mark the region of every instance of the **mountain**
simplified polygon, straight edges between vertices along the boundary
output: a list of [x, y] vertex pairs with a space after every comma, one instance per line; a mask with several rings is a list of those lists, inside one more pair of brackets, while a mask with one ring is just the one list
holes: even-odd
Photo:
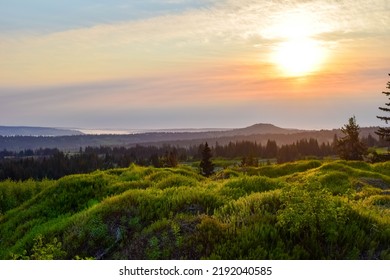
[[68, 129], [64, 129], [45, 127], [40, 127], [20, 126], [0, 126], [0, 136], [55, 136], [78, 135], [82, 135], [83, 133], [79, 131], [75, 130]]
[[305, 130], [294, 129], [290, 129], [278, 127], [272, 124], [258, 123], [259, 124], [255, 124], [248, 127], [235, 129], [228, 131], [224, 132], [227, 134], [236, 136], [243, 135], [267, 134], [288, 134], [302, 132]]
[[[270, 124], [264, 124], [260, 123], [245, 128], [229, 129], [224, 131], [216, 130], [192, 132], [179, 132], [165, 131], [129, 134], [104, 134], [100, 135], [82, 134], [80, 131], [49, 128], [27, 128], [18, 130], [14, 129], [12, 134], [8, 133], [6, 138], [2, 135], [0, 126], [0, 150], [17, 151], [28, 149], [35, 150], [41, 148], [57, 148], [61, 150], [72, 151], [78, 151], [80, 147], [118, 146], [127, 147], [138, 145], [149, 146], [163, 146], [167, 144], [183, 147], [188, 147], [207, 142], [211, 145], [217, 143], [223, 145], [233, 142], [246, 141], [256, 142], [265, 145], [268, 140], [275, 140], [278, 145], [292, 144], [302, 139], [314, 138], [320, 143], [332, 143], [335, 135], [341, 137], [343, 134], [340, 129], [326, 130], [305, 130], [281, 128]], [[360, 128], [360, 137], [366, 137], [370, 134], [377, 139], [375, 132], [377, 127]], [[36, 135], [34, 136], [17, 136], [11, 137], [8, 135]], [[42, 137], [34, 137], [39, 134]]]
[[120, 130], [100, 129], [77, 129], [86, 134], [97, 135], [109, 134], [107, 135], [132, 134], [139, 134], [162, 133], [173, 133], [176, 135], [183, 135], [186, 133], [190, 133], [194, 136], [195, 135], [209, 134], [211, 133], [220, 136], [242, 135], [263, 134], [284, 134], [295, 133], [304, 130], [281, 128], [271, 124], [259, 123], [247, 127], [241, 128], [189, 128], [167, 129], [124, 129]]

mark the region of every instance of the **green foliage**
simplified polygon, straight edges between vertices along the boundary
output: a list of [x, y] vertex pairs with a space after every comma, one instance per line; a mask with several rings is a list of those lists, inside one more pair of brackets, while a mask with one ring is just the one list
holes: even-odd
[[207, 177], [211, 176], [214, 172], [214, 165], [211, 161], [212, 155], [211, 150], [209, 147], [207, 141], [201, 151], [202, 157], [201, 163], [200, 161], [201, 174], [206, 177]]
[[6, 212], [11, 209], [15, 208], [19, 206], [23, 203], [34, 197], [34, 196], [53, 184], [55, 183], [49, 180], [37, 181], [29, 180], [22, 182], [16, 182], [8, 180], [0, 182], [0, 214]]
[[171, 188], [171, 187], [190, 186], [195, 186], [197, 183], [197, 181], [193, 179], [182, 175], [177, 175], [173, 174], [166, 177], [156, 184], [156, 187], [160, 189]]
[[239, 177], [241, 174], [242, 173], [238, 171], [230, 168], [226, 168], [226, 169], [221, 170], [216, 173], [214, 177], [214, 179], [226, 179], [230, 178]]
[[282, 182], [276, 179], [271, 179], [266, 177], [258, 176], [242, 176], [244, 177], [235, 178], [230, 180], [224, 185], [224, 189], [222, 191], [223, 194], [228, 195], [234, 198], [238, 198], [248, 194], [262, 192], [280, 188], [281, 188], [285, 185]]
[[260, 193], [254, 193], [250, 195], [242, 197], [240, 199], [232, 201], [224, 206], [217, 210], [215, 215], [222, 221], [231, 225], [235, 227], [239, 225], [246, 225], [259, 222], [275, 221], [277, 211], [281, 208], [280, 194], [280, 190], [273, 191]]
[[0, 217], [0, 259], [221, 259], [390, 259], [390, 175], [388, 162], [372, 164], [353, 161], [329, 161], [307, 160], [293, 163], [255, 167], [230, 167], [208, 178], [199, 175], [197, 169], [186, 166], [171, 168], [143, 167], [132, 165], [128, 168], [99, 171], [89, 174], [68, 176], [56, 181], [0, 182], [0, 197], [2, 213]]
[[278, 213], [277, 217], [279, 226], [287, 228], [292, 234], [304, 234], [309, 232], [314, 235], [318, 235], [325, 231], [329, 231], [329, 233], [335, 233], [333, 228], [335, 223], [344, 224], [346, 219], [345, 215], [345, 211], [342, 205], [337, 200], [333, 199], [330, 193], [323, 189], [318, 189], [310, 190], [298, 188], [291, 188], [284, 191], [282, 195], [282, 201], [284, 202], [284, 206]]
[[348, 175], [342, 172], [336, 171], [331, 171], [323, 175], [319, 176], [319, 182], [323, 188], [329, 191], [334, 195], [339, 195], [346, 194], [351, 188], [351, 183], [350, 183]]
[[388, 162], [378, 163], [375, 164], [371, 166], [373, 166], [373, 171], [389, 176], [390, 176], [390, 161], [386, 161]]
[[31, 254], [27, 256], [27, 250], [23, 250], [23, 254], [11, 254], [11, 258], [15, 260], [21, 259], [22, 260], [48, 260], [61, 259], [65, 256], [66, 252], [62, 250], [62, 243], [57, 240], [57, 238], [53, 238], [51, 242], [45, 244], [42, 235], [38, 235], [34, 240], [34, 244], [31, 250]]
[[321, 166], [321, 162], [317, 160], [311, 160], [307, 161], [300, 161], [293, 163], [288, 163], [277, 165], [268, 165], [253, 169], [249, 169], [246, 174], [253, 175], [260, 175], [272, 178], [276, 178], [297, 173], [299, 172], [303, 172], [320, 167]]
[[239, 161], [235, 159], [231, 159], [217, 158], [213, 158], [213, 165], [214, 163], [215, 167], [228, 168], [237, 165], [237, 164]]
[[341, 159], [350, 160], [362, 160], [364, 155], [367, 153], [367, 148], [364, 144], [359, 138], [359, 133], [360, 127], [357, 125], [355, 117], [350, 117], [348, 124], [341, 128], [341, 130], [344, 134], [343, 138], [338, 140], [336, 144], [336, 148]]
[[[382, 138], [386, 140], [386, 141], [390, 141], [390, 127], [380, 127], [376, 133], [377, 134]], [[390, 105], [390, 103], [385, 103], [386, 107], [379, 107], [379, 110], [388, 114], [390, 112], [390, 108], [388, 108]], [[384, 116], [377, 116], [377, 118], [383, 121], [385, 121], [385, 122], [387, 125], [390, 120], [390, 116], [388, 115]], [[390, 100], [390, 91], [383, 91], [382, 94], [385, 94]], [[386, 88], [390, 90], [390, 81], [388, 81], [387, 84]]]

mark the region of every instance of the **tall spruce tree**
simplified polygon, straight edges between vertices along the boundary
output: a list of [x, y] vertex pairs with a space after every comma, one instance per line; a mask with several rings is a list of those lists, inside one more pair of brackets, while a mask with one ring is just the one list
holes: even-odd
[[[390, 127], [380, 127], [376, 133], [378, 135], [383, 139], [390, 142]], [[388, 116], [377, 116], [377, 118], [381, 120], [386, 122], [387, 125], [390, 120], [390, 115]], [[390, 113], [390, 108], [383, 107], [379, 107], [380, 110], [386, 112], [386, 113]], [[383, 91], [382, 93], [389, 97], [389, 101], [390, 99], [390, 91]], [[390, 89], [390, 81], [388, 82], [387, 83], [387, 89]], [[389, 103], [385, 103], [386, 107], [390, 107], [390, 101]]]
[[362, 160], [364, 155], [367, 153], [367, 148], [364, 144], [359, 138], [359, 132], [360, 128], [356, 121], [356, 117], [351, 117], [348, 124], [341, 128], [341, 131], [346, 135], [337, 141], [336, 148], [341, 159], [350, 160]]
[[201, 173], [202, 175], [207, 177], [211, 176], [214, 172], [214, 165], [211, 161], [212, 155], [210, 147], [209, 147], [207, 142], [206, 142], [203, 149], [202, 150], [202, 159], [200, 163]]

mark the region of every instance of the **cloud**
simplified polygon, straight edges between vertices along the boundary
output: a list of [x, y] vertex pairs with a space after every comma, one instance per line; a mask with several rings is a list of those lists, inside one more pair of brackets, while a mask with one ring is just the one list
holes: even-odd
[[13, 0], [3, 4], [0, 2], [0, 33], [19, 32], [26, 32], [34, 34], [45, 34], [63, 31], [70, 29], [90, 27], [101, 23], [114, 24], [119, 22], [145, 19], [165, 14], [174, 13], [193, 8], [197, 8], [206, 6], [211, 2], [208, 0], [144, 0], [140, 1], [106, 0], [59, 0], [53, 1], [41, 0], [29, 1]]
[[[331, 1], [279, 1], [231, 0], [221, 1], [150, 0], [135, 9], [145, 13], [140, 17], [121, 18], [105, 21], [98, 16], [106, 6], [97, 4], [94, 8], [97, 13], [89, 24], [78, 23], [70, 28], [40, 33], [0, 33], [0, 78], [1, 114], [10, 120], [19, 116], [46, 119], [52, 114], [56, 115], [57, 121], [69, 115], [74, 120], [86, 115], [93, 123], [93, 117], [116, 115], [118, 119], [124, 116], [136, 116], [135, 112], [145, 118], [161, 113], [172, 121], [171, 112], [181, 114], [187, 110], [198, 112], [206, 102], [223, 116], [223, 108], [232, 113], [234, 106], [244, 108], [250, 104], [277, 104], [278, 99], [285, 108], [294, 100], [325, 98], [333, 94], [349, 96], [355, 92], [359, 98], [372, 89], [374, 83], [379, 81], [372, 76], [386, 70], [389, 59], [388, 47], [390, 38], [389, 2], [384, 0], [360, 1], [345, 0]], [[269, 56], [274, 48], [293, 34], [297, 36], [308, 36], [316, 40], [331, 52], [325, 69], [302, 82], [277, 76]], [[265, 111], [264, 105], [258, 105]]]

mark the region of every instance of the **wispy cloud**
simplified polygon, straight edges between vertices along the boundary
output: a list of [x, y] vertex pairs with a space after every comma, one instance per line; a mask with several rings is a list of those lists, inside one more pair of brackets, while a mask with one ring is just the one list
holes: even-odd
[[[387, 0], [356, 1], [348, 0], [327, 1], [323, 0], [262, 1], [248, 0], [201, 1], [189, 0], [166, 0], [132, 1], [127, 4], [122, 1], [112, 1], [115, 12], [120, 5], [131, 5], [121, 8], [125, 12], [116, 18], [111, 10], [103, 13], [109, 1], [96, 1], [85, 1], [82, 6], [79, 1], [61, 2], [66, 8], [65, 14], [70, 14], [70, 7], [78, 7], [78, 13], [87, 13], [87, 6], [96, 12], [87, 17], [88, 21], [72, 25], [60, 23], [61, 28], [47, 28], [46, 32], [32, 31], [26, 32], [23, 28], [18, 31], [7, 32], [6, 24], [0, 28], [0, 111], [10, 119], [19, 114], [26, 116], [42, 115], [42, 119], [55, 112], [64, 115], [71, 110], [81, 116], [84, 111], [95, 117], [97, 112], [138, 111], [144, 108], [144, 112], [177, 110], [191, 106], [199, 108], [206, 99], [216, 108], [273, 101], [285, 99], [291, 102], [315, 91], [317, 97], [325, 98], [327, 94], [334, 93], [348, 95], [354, 92], [361, 96], [363, 91], [372, 89], [373, 74], [385, 71], [390, 59], [387, 49], [390, 42], [390, 6]], [[323, 72], [313, 74], [310, 80], [301, 83], [277, 76], [270, 55], [277, 45], [292, 36], [307, 36], [319, 42], [329, 53]], [[368, 77], [369, 81], [362, 84], [363, 77]], [[133, 15], [135, 11], [140, 12], [141, 17]], [[47, 18], [43, 25], [52, 22]]]

